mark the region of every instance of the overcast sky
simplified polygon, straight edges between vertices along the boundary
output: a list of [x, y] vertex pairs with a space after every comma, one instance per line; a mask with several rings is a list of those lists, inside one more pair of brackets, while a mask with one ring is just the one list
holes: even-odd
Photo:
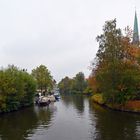
[[0, 66], [6, 67], [9, 64], [13, 64], [21, 68], [27, 68], [29, 72], [34, 68], [42, 64], [46, 65], [55, 79], [58, 81], [65, 76], [73, 77], [77, 73], [81, 71], [85, 73], [86, 76], [88, 76], [90, 72], [88, 68], [90, 65], [91, 60], [93, 60], [98, 49], [98, 45], [95, 39], [98, 34], [99, 36], [102, 32], [102, 27], [106, 20], [117, 19], [117, 26], [123, 29], [128, 25], [133, 28], [135, 5], [136, 5], [138, 18], [140, 23], [140, 0], [0, 0]]

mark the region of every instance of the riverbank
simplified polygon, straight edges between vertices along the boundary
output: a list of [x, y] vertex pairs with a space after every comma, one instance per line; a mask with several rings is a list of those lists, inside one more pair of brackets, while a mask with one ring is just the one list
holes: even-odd
[[125, 104], [114, 104], [110, 103], [109, 105], [109, 103], [105, 103], [103, 99], [102, 94], [96, 94], [92, 96], [92, 100], [96, 103], [103, 106], [107, 107], [114, 110], [124, 111], [125, 112], [129, 112], [140, 113], [140, 100], [127, 101]]

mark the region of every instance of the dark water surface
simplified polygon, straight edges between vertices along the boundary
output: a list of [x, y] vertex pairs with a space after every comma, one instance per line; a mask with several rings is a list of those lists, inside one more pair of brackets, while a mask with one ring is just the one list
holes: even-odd
[[1, 115], [0, 118], [0, 140], [140, 140], [140, 115], [136, 114], [126, 113], [114, 111], [102, 108], [96, 104], [94, 104], [88, 99], [84, 97], [78, 96], [69, 96], [65, 97], [62, 97], [60, 101], [50, 104], [49, 107], [43, 107], [43, 108], [35, 106], [36, 107], [27, 108], [23, 110], [7, 114]]

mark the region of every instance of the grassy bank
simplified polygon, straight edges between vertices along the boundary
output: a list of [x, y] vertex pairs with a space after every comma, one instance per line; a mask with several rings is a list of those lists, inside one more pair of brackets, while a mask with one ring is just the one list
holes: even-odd
[[127, 103], [122, 104], [118, 104], [106, 103], [104, 102], [102, 94], [95, 94], [92, 96], [92, 100], [97, 103], [99, 104], [107, 107], [114, 110], [118, 110], [122, 111], [133, 112], [140, 113], [140, 100], [134, 100], [125, 102]]

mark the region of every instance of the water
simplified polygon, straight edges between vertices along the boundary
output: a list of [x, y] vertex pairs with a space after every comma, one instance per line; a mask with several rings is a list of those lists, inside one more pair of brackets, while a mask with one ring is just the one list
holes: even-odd
[[48, 107], [43, 107], [43, 108], [36, 106], [24, 109], [24, 110], [2, 115], [0, 117], [0, 140], [140, 140], [140, 115], [136, 114], [126, 113], [114, 111], [102, 108], [98, 105], [93, 103], [87, 98], [79, 96], [68, 96], [63, 98], [58, 102], [53, 103]]

